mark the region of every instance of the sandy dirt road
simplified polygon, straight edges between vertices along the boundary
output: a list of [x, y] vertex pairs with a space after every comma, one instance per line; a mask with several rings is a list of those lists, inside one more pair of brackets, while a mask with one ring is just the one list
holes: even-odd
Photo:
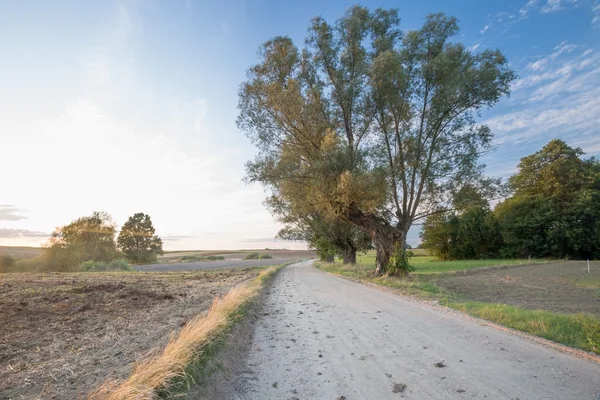
[[254, 334], [248, 346], [247, 355], [237, 360], [238, 368], [216, 395], [220, 398], [237, 399], [374, 399], [557, 399], [600, 400], [600, 364], [570, 355], [510, 333], [497, 330], [451, 312], [409, 300], [324, 273], [311, 266], [311, 260], [286, 267], [277, 277], [266, 297], [266, 302], [254, 324]]

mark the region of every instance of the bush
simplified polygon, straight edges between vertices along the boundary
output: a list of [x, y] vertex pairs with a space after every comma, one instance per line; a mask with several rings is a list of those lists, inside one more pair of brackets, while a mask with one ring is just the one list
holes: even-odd
[[260, 256], [258, 252], [253, 252], [248, 254], [247, 254], [244, 259], [247, 260], [252, 260], [259, 259], [259, 255]]
[[45, 260], [41, 257], [34, 257], [36, 258], [20, 259], [16, 259], [14, 263], [7, 272], [37, 272], [45, 269]]
[[108, 263], [101, 261], [86, 261], [81, 264], [80, 267], [83, 271], [90, 272], [120, 271], [129, 271], [133, 270], [129, 266], [127, 260], [123, 259], [115, 259]]
[[259, 257], [259, 259], [272, 259], [272, 256], [268, 254], [261, 254]]
[[12, 267], [16, 261], [12, 256], [8, 255], [0, 255], [0, 273], [5, 272], [10, 272]]
[[225, 257], [220, 255], [212, 255], [205, 258], [208, 260], [225, 260]]
[[206, 258], [196, 255], [185, 255], [180, 258], [180, 261], [184, 262], [188, 262], [201, 261], [205, 259]]

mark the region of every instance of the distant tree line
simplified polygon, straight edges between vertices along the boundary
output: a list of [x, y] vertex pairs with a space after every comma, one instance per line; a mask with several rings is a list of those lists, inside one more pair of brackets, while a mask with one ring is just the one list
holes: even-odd
[[156, 261], [158, 255], [163, 254], [162, 241], [155, 233], [155, 229], [149, 216], [143, 213], [137, 213], [130, 217], [121, 229], [117, 237], [117, 228], [110, 215], [104, 212], [93, 212], [92, 215], [79, 218], [64, 226], [55, 229], [50, 238], [43, 246], [42, 255], [32, 260], [23, 260], [3, 259], [1, 267], [6, 272], [14, 270], [63, 271], [96, 270], [99, 265], [105, 268], [121, 269], [129, 263], [137, 264]]
[[492, 210], [486, 202], [459, 212], [431, 215], [424, 224], [421, 236], [423, 247], [443, 259], [536, 257], [592, 259], [600, 259], [600, 162], [594, 158], [583, 159], [583, 150], [570, 147], [562, 140], [556, 139], [551, 141], [539, 151], [520, 160], [518, 172], [509, 179], [508, 186], [511, 194]]

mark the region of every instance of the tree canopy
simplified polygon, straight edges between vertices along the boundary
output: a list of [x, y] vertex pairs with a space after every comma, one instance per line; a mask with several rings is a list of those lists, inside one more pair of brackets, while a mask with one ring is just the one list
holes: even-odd
[[162, 243], [162, 239], [155, 234], [155, 229], [149, 215], [142, 213], [136, 213], [128, 219], [122, 228], [117, 239], [118, 248], [122, 251], [126, 258], [132, 263], [144, 263], [156, 261], [158, 255], [163, 254]]
[[521, 159], [518, 172], [509, 179], [510, 196], [490, 211], [487, 205], [480, 205], [461, 213], [430, 216], [425, 222], [422, 233], [423, 246], [445, 259], [504, 257], [542, 257], [561, 258], [568, 257], [593, 259], [600, 257], [600, 163], [596, 158], [584, 159], [582, 149], [569, 147], [563, 140], [555, 139], [546, 144], [540, 151]]
[[344, 264], [355, 264], [357, 252], [366, 251], [372, 248], [371, 238], [366, 233], [352, 225], [338, 219], [334, 220], [326, 218], [315, 209], [311, 212], [301, 213], [295, 212], [290, 205], [280, 198], [273, 196], [267, 201], [268, 207], [281, 223], [285, 224], [278, 234], [280, 238], [287, 240], [301, 240], [307, 242], [310, 248], [315, 250], [322, 259], [331, 260], [336, 256], [341, 257]]
[[582, 159], [583, 151], [579, 148], [569, 147], [563, 140], [555, 139], [546, 144], [540, 151], [521, 159], [518, 173], [509, 179], [509, 184], [514, 194], [496, 207], [496, 214], [502, 228], [504, 238], [511, 255], [519, 256], [552, 257], [572, 257], [593, 258], [600, 257], [600, 163], [596, 158]]
[[488, 196], [493, 193], [496, 182], [482, 177], [479, 156], [490, 148], [492, 135], [488, 127], [475, 123], [478, 110], [492, 106], [507, 92], [515, 75], [508, 67], [506, 59], [499, 51], [491, 50], [475, 53], [453, 39], [459, 31], [456, 19], [442, 14], [429, 15], [419, 30], [400, 32], [397, 9], [372, 11], [355, 5], [333, 26], [320, 17], [313, 18], [304, 48], [300, 51], [288, 37], [275, 37], [260, 48], [260, 62], [249, 69], [240, 91], [238, 126], [252, 139], [259, 151], [258, 156], [247, 164], [247, 179], [252, 182], [260, 182], [291, 203], [296, 210], [318, 210], [326, 219], [346, 221], [370, 235], [377, 250], [376, 273], [384, 273], [395, 250], [404, 248], [406, 234], [412, 223], [431, 214], [466, 206], [456, 201], [455, 196], [466, 183]]
[[69, 224], [58, 228], [53, 232], [51, 237], [45, 245], [44, 257], [47, 269], [58, 270], [68, 270], [84, 261], [102, 261], [107, 262], [113, 260], [117, 254], [115, 239], [116, 227], [109, 214], [102, 212], [95, 212], [90, 216], [82, 217], [75, 220]]

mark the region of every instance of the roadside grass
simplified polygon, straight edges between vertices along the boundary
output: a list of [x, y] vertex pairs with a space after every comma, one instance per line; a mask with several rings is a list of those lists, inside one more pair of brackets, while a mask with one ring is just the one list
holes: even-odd
[[209, 361], [223, 342], [225, 335], [239, 319], [245, 315], [250, 304], [258, 295], [265, 284], [274, 277], [278, 270], [288, 264], [266, 268], [260, 272], [258, 276], [245, 284], [234, 287], [222, 298], [215, 298], [208, 312], [197, 316], [191, 320], [177, 333], [173, 333], [164, 349], [151, 355], [137, 364], [128, 378], [121, 382], [107, 381], [88, 396], [89, 400], [115, 400], [152, 399], [164, 397], [171, 397], [187, 392], [193, 383], [201, 377]]
[[454, 293], [445, 290], [434, 283], [430, 278], [436, 275], [413, 276], [412, 280], [386, 276], [376, 277], [372, 274], [373, 268], [362, 265], [342, 265], [338, 263], [326, 263], [316, 262], [315, 266], [321, 270], [353, 279], [383, 286], [393, 289], [404, 295], [408, 295], [425, 300], [436, 300], [440, 305], [452, 308], [468, 314], [477, 317], [569, 346], [600, 354], [600, 318], [587, 314], [565, 314], [541, 310], [532, 310], [500, 304], [477, 302], [471, 301]]
[[600, 318], [582, 313], [574, 315], [556, 313], [543, 310], [530, 310], [506, 305], [464, 301], [460, 302], [447, 300], [439, 303], [474, 316], [487, 320], [518, 330], [573, 347], [600, 354]]

